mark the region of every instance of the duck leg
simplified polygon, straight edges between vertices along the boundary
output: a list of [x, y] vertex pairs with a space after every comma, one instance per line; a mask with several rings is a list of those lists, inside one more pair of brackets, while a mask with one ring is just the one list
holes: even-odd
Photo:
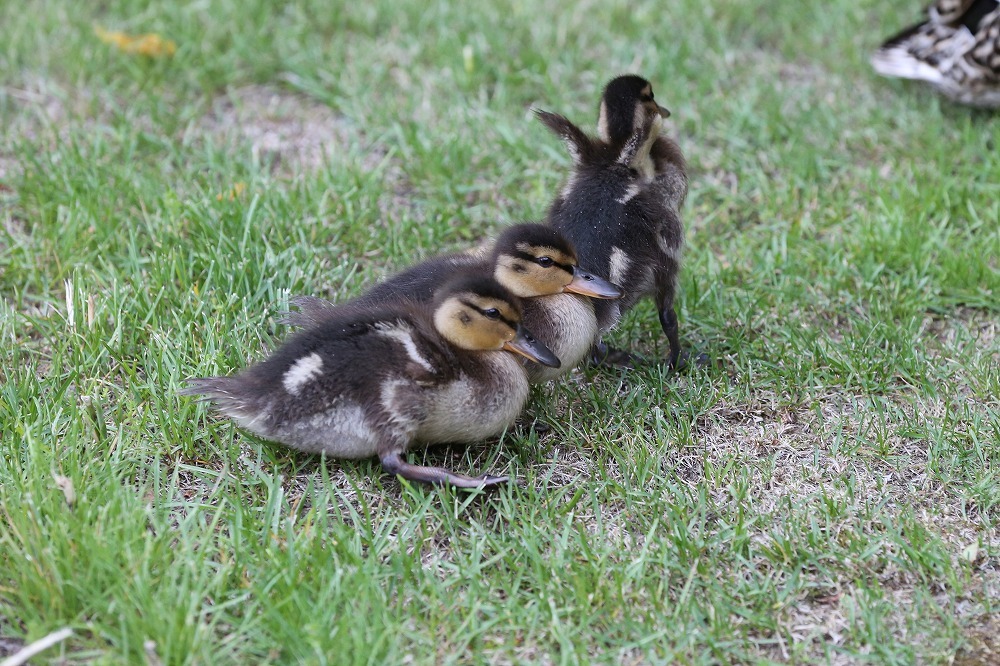
[[475, 478], [455, 473], [443, 468], [414, 465], [404, 461], [399, 451], [382, 454], [380, 460], [384, 470], [390, 474], [412, 481], [434, 485], [448, 485], [460, 488], [484, 488], [506, 483], [510, 480], [508, 476], [497, 476], [483, 475]]
[[667, 259], [667, 269], [659, 277], [657, 281], [657, 304], [661, 326], [668, 340], [669, 346], [668, 366], [677, 370], [681, 352], [679, 337], [679, 328], [677, 316], [674, 307], [674, 302], [676, 291], [676, 277], [679, 266], [671, 259]]

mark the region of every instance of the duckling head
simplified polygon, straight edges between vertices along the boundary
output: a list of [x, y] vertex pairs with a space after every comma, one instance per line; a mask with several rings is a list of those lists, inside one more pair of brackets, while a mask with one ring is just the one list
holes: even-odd
[[571, 243], [554, 228], [539, 224], [519, 224], [507, 228], [499, 237], [494, 245], [495, 279], [516, 296], [522, 298], [529, 298], [571, 292], [597, 298], [619, 298], [622, 293], [620, 289], [606, 280], [580, 269], [575, 251]]
[[602, 140], [617, 145], [622, 145], [635, 133], [643, 128], [647, 118], [653, 118], [652, 131], [654, 135], [658, 135], [662, 126], [662, 120], [670, 116], [670, 112], [655, 101], [652, 87], [649, 81], [637, 75], [624, 75], [611, 80], [606, 86], [601, 100], [598, 123], [598, 133]]
[[450, 281], [438, 290], [435, 297], [433, 321], [436, 329], [448, 342], [461, 349], [472, 351], [505, 350], [519, 354], [544, 365], [555, 368], [560, 367], [560, 361], [550, 350], [521, 325], [521, 308], [518, 299], [493, 278], [481, 276], [461, 276]]

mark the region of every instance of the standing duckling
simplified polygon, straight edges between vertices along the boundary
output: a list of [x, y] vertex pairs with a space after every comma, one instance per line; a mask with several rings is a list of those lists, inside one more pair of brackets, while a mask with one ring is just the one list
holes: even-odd
[[[651, 295], [656, 299], [661, 326], [669, 341], [669, 365], [676, 368], [680, 355], [678, 323], [674, 307], [684, 234], [680, 214], [686, 196], [688, 182], [684, 157], [676, 143], [662, 134], [662, 120], [670, 113], [655, 101], [650, 82], [632, 74], [613, 79], [605, 88], [600, 107], [597, 138], [592, 138], [563, 116], [538, 110], [538, 118], [567, 144], [575, 166], [565, 187], [549, 208], [548, 221], [575, 245], [582, 265], [622, 287], [623, 297], [617, 301], [594, 302], [600, 333], [607, 333], [642, 296]], [[597, 338], [594, 350], [594, 361], [629, 362], [631, 355], [610, 350]]]
[[[391, 303], [404, 298], [425, 302], [432, 299], [435, 287], [457, 273], [470, 270], [482, 274], [492, 271], [495, 279], [516, 296], [522, 299], [523, 324], [562, 361], [559, 368], [532, 363], [525, 364], [531, 383], [548, 381], [568, 372], [587, 356], [597, 335], [597, 320], [591, 298], [610, 299], [621, 296], [621, 290], [605, 280], [580, 269], [574, 248], [557, 230], [545, 225], [527, 223], [507, 227], [498, 237], [488, 255], [450, 254], [432, 258], [390, 277], [350, 303], [367, 305]], [[298, 326], [306, 326], [320, 322], [339, 307], [327, 301], [313, 297], [298, 297], [293, 302], [300, 310], [289, 313], [282, 322]]]
[[207, 396], [221, 412], [252, 433], [303, 451], [350, 459], [378, 456], [385, 471], [409, 480], [467, 488], [506, 483], [508, 476], [468, 477], [445, 469], [409, 464], [402, 455], [417, 445], [481, 440], [499, 433], [515, 420], [528, 396], [526, 373], [511, 351], [548, 366], [559, 367], [559, 360], [520, 325], [521, 309], [518, 300], [492, 278], [461, 273], [436, 291], [430, 313], [425, 304], [399, 302], [384, 306], [346, 305], [327, 312], [322, 322], [292, 336], [267, 359], [233, 376], [195, 379], [181, 393]]
[[920, 80], [928, 83], [945, 96], [959, 103], [986, 108], [1000, 108], [1000, 3], [996, 0], [937, 0], [927, 8], [927, 20], [905, 30], [886, 41], [873, 56], [871, 61], [876, 72], [884, 76]]

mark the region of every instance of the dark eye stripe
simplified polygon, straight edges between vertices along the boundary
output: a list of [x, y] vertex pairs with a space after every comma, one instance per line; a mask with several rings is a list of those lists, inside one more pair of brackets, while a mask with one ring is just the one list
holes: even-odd
[[554, 262], [553, 265], [573, 275], [575, 268], [573, 264], [567, 264], [558, 262]]
[[575, 265], [559, 262], [553, 259], [551, 264], [545, 268], [558, 268], [573, 275], [575, 269]]
[[[544, 255], [550, 257], [553, 262], [548, 268], [557, 267], [572, 274], [574, 271], [574, 264], [561, 263], [557, 261], [549, 255]], [[539, 265], [537, 264], [538, 256], [529, 253], [518, 251], [516, 255], [518, 257]]]
[[[470, 308], [478, 312], [487, 318], [486, 310], [469, 301], [463, 299], [459, 299], [460, 302]], [[492, 321], [500, 321], [507, 325], [513, 329], [517, 329], [517, 323], [505, 317], [501, 312], [498, 318]]]
[[[508, 326], [513, 329], [517, 329], [517, 324], [500, 313], [498, 317], [493, 321], [498, 321], [502, 322]], [[484, 311], [477, 308], [484, 316], [486, 316]]]
[[517, 323], [505, 317], [501, 314], [498, 320], [502, 322], [512, 329], [517, 329]]

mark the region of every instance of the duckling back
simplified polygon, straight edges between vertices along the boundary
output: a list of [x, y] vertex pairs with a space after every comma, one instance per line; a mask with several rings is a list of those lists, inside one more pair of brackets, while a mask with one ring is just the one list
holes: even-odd
[[624, 295], [619, 299], [593, 301], [600, 330], [603, 334], [613, 328], [622, 314], [630, 309], [644, 296], [654, 293], [660, 282], [675, 283], [680, 266], [683, 237], [680, 209], [687, 194], [687, 176], [682, 161], [678, 163], [679, 151], [673, 149], [674, 143], [663, 140], [652, 154], [657, 167], [654, 177], [648, 181], [626, 163], [614, 162], [578, 165], [570, 177], [568, 185], [553, 201], [547, 215], [548, 222], [574, 242], [582, 266], [621, 287]]
[[[433, 300], [436, 289], [453, 277], [463, 273], [490, 274], [490, 264], [483, 256], [463, 253], [450, 253], [428, 259], [389, 277], [346, 303], [353, 307], [382, 307], [403, 304], [427, 304]], [[299, 296], [292, 299], [290, 303], [298, 309], [284, 313], [279, 323], [299, 328], [306, 328], [324, 323], [338, 312], [346, 304], [337, 304], [321, 298], [310, 296]]]

